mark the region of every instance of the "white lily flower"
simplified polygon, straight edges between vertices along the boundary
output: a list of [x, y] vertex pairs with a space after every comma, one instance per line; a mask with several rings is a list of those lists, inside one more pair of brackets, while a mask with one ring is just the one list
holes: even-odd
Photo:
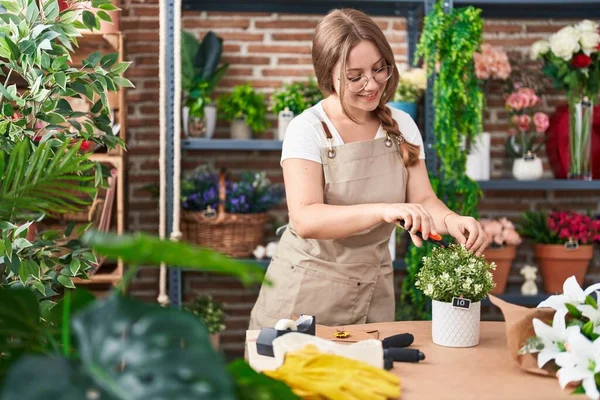
[[562, 353], [566, 351], [565, 343], [566, 343], [571, 328], [579, 329], [579, 327], [571, 327], [567, 330], [566, 325], [565, 318], [567, 311], [566, 309], [557, 310], [554, 316], [552, 326], [550, 326], [536, 318], [532, 321], [536, 336], [541, 339], [544, 346], [538, 355], [537, 359], [539, 368], [541, 368], [548, 362], [557, 358]]
[[594, 291], [600, 289], [600, 282], [589, 287], [584, 291], [580, 286], [575, 277], [576, 276], [571, 276], [563, 283], [563, 294], [559, 295], [554, 295], [543, 301], [537, 306], [538, 308], [547, 307], [557, 310], [565, 307], [565, 303], [577, 305], [585, 303], [586, 297]]
[[569, 333], [567, 338], [568, 348], [568, 352], [562, 354], [554, 360], [558, 366], [562, 367], [557, 373], [561, 387], [564, 388], [568, 383], [581, 381], [586, 394], [591, 399], [596, 400], [600, 399], [600, 393], [596, 385], [594, 374], [600, 372], [600, 340], [596, 340], [592, 342], [580, 332], [579, 328], [573, 330], [569, 328]]
[[600, 334], [600, 309], [599, 309], [587, 304], [584, 304], [577, 307], [579, 311], [593, 323], [594, 328], [594, 332]]

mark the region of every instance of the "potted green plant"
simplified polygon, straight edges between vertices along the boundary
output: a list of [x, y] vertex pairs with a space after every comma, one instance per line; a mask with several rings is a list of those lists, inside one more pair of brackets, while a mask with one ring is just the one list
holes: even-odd
[[524, 236], [530, 238], [534, 244], [534, 255], [538, 263], [544, 287], [545, 293], [560, 293], [563, 282], [573, 274], [581, 286], [584, 282], [585, 274], [593, 254], [593, 241], [600, 241], [600, 220], [595, 220], [584, 214], [568, 211], [561, 212], [557, 211], [550, 212], [544, 211], [529, 211], [524, 214], [520, 232]]
[[453, 347], [469, 347], [476, 346], [479, 342], [480, 314], [481, 302], [495, 286], [492, 272], [495, 267], [495, 263], [488, 263], [482, 256], [478, 256], [470, 252], [463, 246], [456, 244], [451, 244], [448, 248], [437, 247], [432, 250], [430, 254], [423, 259], [423, 265], [417, 276], [416, 285], [424, 294], [432, 299], [432, 338], [434, 343], [442, 346]]
[[298, 115], [308, 108], [317, 103], [323, 97], [313, 77], [309, 77], [308, 81], [298, 81], [284, 85], [281, 89], [274, 92], [271, 98], [270, 108], [274, 113], [278, 114], [278, 139], [283, 140], [288, 125], [294, 116]]
[[393, 101], [388, 103], [389, 106], [406, 112], [415, 120], [417, 116], [417, 104], [423, 95], [427, 85], [427, 75], [424, 69], [418, 68], [409, 69], [401, 68], [400, 77], [397, 89], [394, 96]]
[[222, 39], [210, 30], [200, 42], [195, 35], [182, 30], [181, 43], [181, 80], [184, 93], [184, 107], [182, 111], [182, 116], [184, 127], [184, 132], [189, 136], [198, 137], [203, 136], [210, 139], [213, 135], [216, 125], [217, 109], [211, 97], [218, 83], [226, 72], [229, 64], [219, 65], [222, 52]]
[[220, 333], [226, 328], [225, 323], [225, 316], [222, 304], [214, 300], [211, 295], [204, 295], [199, 297], [198, 297], [190, 304], [184, 307], [185, 310], [195, 315], [205, 324], [209, 334], [211, 342], [214, 348], [218, 350], [220, 342]]
[[266, 117], [267, 105], [264, 94], [256, 93], [249, 83], [235, 87], [231, 93], [225, 94], [219, 97], [218, 102], [218, 108], [226, 121], [231, 122], [231, 137], [235, 139], [250, 139], [253, 133], [261, 133], [265, 131], [269, 125]]
[[487, 261], [495, 263], [496, 268], [492, 271], [496, 285], [491, 294], [500, 294], [504, 293], [508, 277], [510, 273], [513, 261], [516, 256], [516, 247], [521, 244], [522, 240], [513, 223], [505, 217], [498, 219], [482, 219], [480, 223], [486, 234], [489, 245], [483, 253], [483, 255]]

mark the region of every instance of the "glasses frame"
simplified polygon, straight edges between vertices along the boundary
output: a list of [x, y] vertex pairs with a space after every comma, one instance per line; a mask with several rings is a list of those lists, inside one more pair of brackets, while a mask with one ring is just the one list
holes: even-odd
[[[379, 84], [384, 84], [392, 77], [393, 73], [393, 66], [391, 65], [386, 65], [376, 70], [374, 74], [370, 76], [360, 74], [357, 78], [366, 78], [366, 82], [365, 83], [360, 90], [356, 91], [351, 90], [350, 87], [350, 80], [346, 79], [347, 80], [346, 85], [349, 91], [353, 93], [358, 93], [362, 91], [368, 86], [370, 79], [372, 79]], [[376, 79], [375, 76], [378, 73], [383, 69], [387, 69], [386, 68], [390, 70], [390, 72], [388, 76], [385, 80], [381, 82]], [[337, 80], [341, 82], [341, 80], [338, 76]]]

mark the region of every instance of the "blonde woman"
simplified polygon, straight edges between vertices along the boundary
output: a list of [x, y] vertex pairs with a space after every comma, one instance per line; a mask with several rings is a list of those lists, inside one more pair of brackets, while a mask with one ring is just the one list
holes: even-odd
[[399, 75], [391, 48], [383, 33], [370, 17], [356, 9], [333, 10], [319, 22], [314, 35], [312, 57], [318, 84], [326, 99], [291, 120], [286, 132], [281, 158], [290, 220], [266, 274], [274, 286], [263, 286], [251, 314], [250, 328], [271, 327], [280, 319], [302, 314], [315, 315], [319, 325], [342, 325], [393, 321], [395, 308], [392, 260], [387, 247], [396, 220], [403, 220], [415, 245], [420, 246], [423, 242], [415, 235], [420, 229], [423, 236], [448, 233], [470, 250], [479, 254], [486, 248], [486, 237], [479, 223], [472, 218], [458, 215], [447, 208], [436, 196], [429, 181], [420, 131], [408, 114], [385, 106], [396, 90]]

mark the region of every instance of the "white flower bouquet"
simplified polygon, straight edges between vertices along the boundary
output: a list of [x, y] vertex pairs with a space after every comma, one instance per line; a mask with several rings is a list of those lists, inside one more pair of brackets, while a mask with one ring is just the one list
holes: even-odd
[[407, 69], [407, 67], [399, 67], [400, 77], [398, 86], [393, 101], [412, 102], [418, 102], [423, 95], [427, 87], [427, 75], [425, 70], [420, 68]]
[[577, 282], [576, 278], [572, 276], [566, 280], [563, 286], [563, 294], [551, 296], [546, 300], [540, 303], [536, 309], [529, 309], [509, 304], [493, 297], [491, 301], [503, 311], [507, 326], [508, 347], [523, 369], [530, 372], [557, 376], [560, 386], [564, 389], [567, 385], [575, 387], [574, 393], [586, 394], [589, 399], [600, 400], [600, 310], [597, 302], [600, 289], [600, 282], [583, 290]]
[[454, 297], [462, 297], [475, 303], [484, 299], [495, 286], [492, 271], [496, 267], [494, 263], [488, 263], [483, 256], [477, 256], [469, 251], [462, 245], [452, 244], [447, 248], [437, 247], [433, 249], [430, 255], [423, 258], [423, 265], [417, 275], [416, 286], [423, 291], [425, 295], [435, 300], [443, 302], [451, 302]]

